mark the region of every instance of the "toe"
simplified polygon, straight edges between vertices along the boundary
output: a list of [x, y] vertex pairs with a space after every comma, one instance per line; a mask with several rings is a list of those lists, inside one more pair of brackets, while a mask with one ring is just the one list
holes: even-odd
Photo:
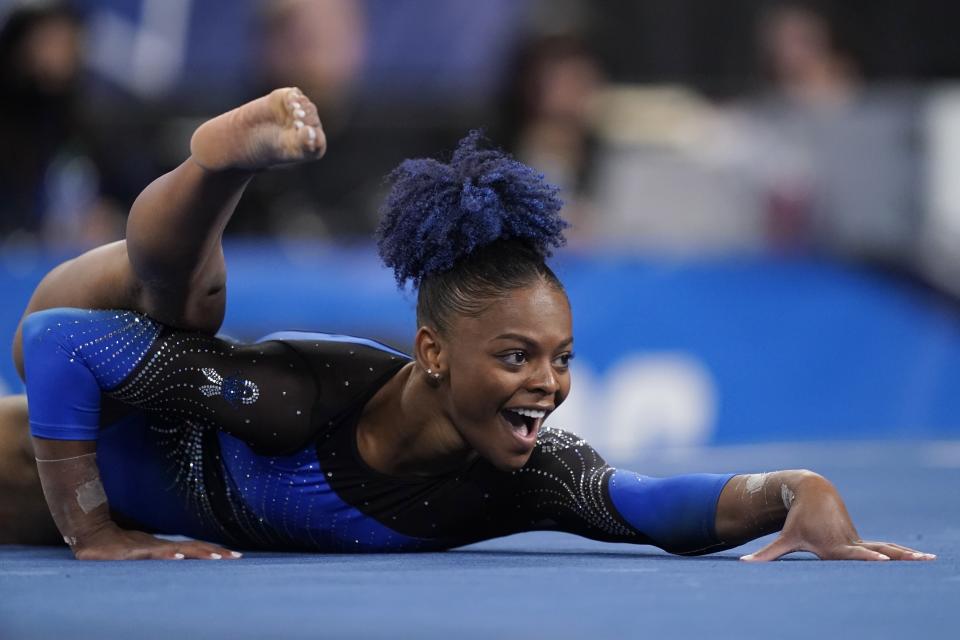
[[322, 132], [318, 127], [306, 124], [299, 130], [298, 134], [302, 147], [308, 154], [315, 155], [323, 152], [325, 143]]
[[316, 106], [308, 100], [301, 103], [301, 110], [304, 114], [303, 120], [305, 123], [315, 127], [320, 127], [321, 125]]

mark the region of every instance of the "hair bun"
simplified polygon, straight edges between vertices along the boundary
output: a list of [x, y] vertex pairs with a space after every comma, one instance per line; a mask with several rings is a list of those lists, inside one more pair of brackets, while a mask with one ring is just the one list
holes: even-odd
[[474, 130], [460, 141], [448, 165], [433, 159], [407, 159], [387, 177], [393, 186], [381, 210], [381, 219], [377, 232], [379, 254], [384, 264], [393, 270], [399, 287], [409, 280], [416, 287], [427, 276], [449, 270], [458, 261], [482, 247], [503, 239], [521, 240], [545, 258], [566, 242], [562, 232], [568, 225], [559, 215], [562, 204], [556, 187], [545, 182], [543, 176], [500, 150], [483, 148], [485, 140], [481, 132]]

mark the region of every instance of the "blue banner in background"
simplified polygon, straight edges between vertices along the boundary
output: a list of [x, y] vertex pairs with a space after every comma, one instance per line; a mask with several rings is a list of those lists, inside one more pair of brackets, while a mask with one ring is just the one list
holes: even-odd
[[[612, 460], [629, 459], [647, 447], [775, 441], [960, 436], [960, 396], [951, 383], [960, 380], [960, 318], [919, 289], [877, 273], [829, 263], [762, 258], [687, 262], [568, 254], [554, 262], [573, 304], [576, 345], [573, 392], [549, 422], [582, 433]], [[370, 336], [407, 351], [415, 329], [415, 295], [397, 291], [390, 273], [379, 265], [372, 247], [347, 248], [311, 245], [266, 246], [237, 244], [226, 247], [229, 266], [228, 309], [223, 332], [238, 339], [253, 339], [275, 330], [300, 329]], [[35, 284], [56, 261], [31, 254], [6, 254], [0, 266], [0, 284], [4, 293], [0, 332], [10, 336]], [[21, 389], [6, 350], [0, 366], [0, 382], [8, 393]]]

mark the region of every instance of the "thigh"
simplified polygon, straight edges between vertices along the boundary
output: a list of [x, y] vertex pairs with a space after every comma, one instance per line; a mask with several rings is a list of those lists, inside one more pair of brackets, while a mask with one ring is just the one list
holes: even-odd
[[[134, 272], [125, 239], [99, 247], [61, 264], [49, 272], [38, 285], [31, 298], [23, 315], [47, 309], [61, 307], [100, 309], [122, 309], [140, 312], [166, 324], [187, 330], [215, 334], [223, 320], [225, 306], [225, 273], [222, 251], [218, 244], [208, 260], [198, 271], [204, 276], [198, 280], [201, 284], [177, 288], [171, 288], [145, 282]], [[19, 373], [23, 378], [22, 347], [22, 330], [18, 325], [13, 344], [13, 358]]]
[[62, 544], [62, 539], [55, 526], [44, 499], [36, 468], [30, 437], [26, 396], [16, 396], [0, 397], [0, 544]]
[[[64, 307], [106, 309], [128, 309], [140, 311], [142, 294], [129, 262], [125, 241], [118, 241], [89, 251], [54, 268], [39, 282], [24, 311], [23, 317], [31, 313], [51, 308]], [[21, 326], [17, 327], [13, 344], [13, 358], [19, 373], [23, 377]]]

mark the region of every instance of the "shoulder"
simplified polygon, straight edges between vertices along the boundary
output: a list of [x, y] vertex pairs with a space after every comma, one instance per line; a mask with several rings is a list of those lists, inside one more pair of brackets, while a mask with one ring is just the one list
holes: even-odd
[[66, 307], [55, 307], [27, 313], [22, 322], [22, 328], [24, 348], [40, 344], [49, 336], [61, 343], [67, 342], [76, 344], [78, 349], [96, 344], [102, 351], [109, 343], [100, 344], [106, 337], [115, 337], [114, 342], [131, 333], [141, 334], [145, 330], [151, 330], [155, 338], [163, 326], [143, 315], [129, 310], [103, 310]]
[[283, 331], [270, 334], [257, 341], [258, 343], [271, 342], [278, 342], [283, 344], [301, 357], [312, 371], [324, 377], [333, 374], [346, 380], [355, 379], [375, 379], [384, 373], [402, 366], [410, 360], [409, 356], [393, 348], [371, 339], [335, 334], [295, 331]]
[[318, 419], [329, 422], [363, 406], [382, 385], [411, 360], [408, 355], [370, 339], [333, 334], [284, 331], [265, 336], [258, 343], [279, 343], [294, 353], [310, 372], [318, 394], [318, 401], [323, 410]]
[[557, 453], [569, 450], [593, 450], [590, 444], [584, 439], [572, 432], [561, 429], [548, 427], [542, 429], [538, 436], [534, 454], [541, 453]]
[[545, 428], [538, 434], [537, 443], [529, 460], [523, 469], [544, 472], [574, 474], [589, 470], [606, 469], [608, 466], [600, 454], [584, 439], [572, 432], [554, 428]]
[[359, 351], [370, 355], [379, 354], [392, 355], [399, 359], [410, 360], [409, 356], [400, 351], [373, 339], [354, 336], [317, 332], [295, 331], [279, 331], [266, 335], [256, 342], [277, 341], [282, 342], [300, 351], [308, 351], [335, 354], [343, 352], [354, 356]]

